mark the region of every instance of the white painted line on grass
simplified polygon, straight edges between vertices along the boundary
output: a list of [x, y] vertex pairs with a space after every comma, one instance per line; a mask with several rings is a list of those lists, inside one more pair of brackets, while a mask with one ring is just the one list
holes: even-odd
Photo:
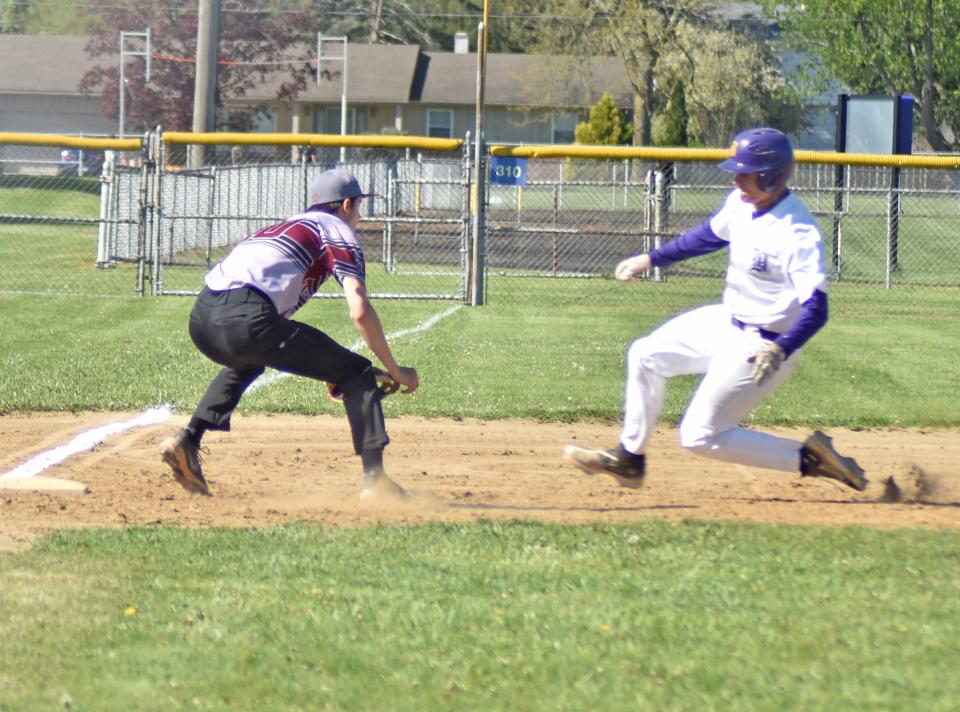
[[[391, 332], [386, 334], [388, 341], [409, 335], [423, 332], [430, 329], [440, 321], [462, 309], [463, 304], [455, 304], [447, 309], [434, 315], [414, 326]], [[248, 393], [265, 386], [270, 385], [291, 375], [283, 372], [272, 372], [261, 377], [248, 388]], [[366, 348], [364, 340], [359, 340], [348, 347], [352, 351], [359, 351]]]
[[[129, 421], [104, 425], [76, 436], [70, 443], [39, 454], [14, 469], [0, 476], [0, 480], [21, 480], [30, 478], [78, 453], [91, 449], [110, 436], [134, 427], [156, 424], [164, 421], [172, 414], [168, 405], [149, 409]], [[412, 327], [398, 330], [387, 334], [387, 339], [394, 339], [428, 330], [440, 321], [462, 308], [463, 304], [456, 304]], [[277, 382], [290, 374], [275, 372], [258, 380], [251, 385], [247, 392]], [[361, 339], [350, 346], [351, 350], [356, 351], [366, 347]]]
[[110, 436], [132, 428], [160, 423], [167, 419], [172, 414], [168, 405], [149, 409], [130, 420], [101, 426], [78, 435], [68, 444], [40, 453], [12, 470], [0, 476], [0, 480], [22, 480], [35, 476], [44, 470], [65, 460], [75, 454], [91, 449]]

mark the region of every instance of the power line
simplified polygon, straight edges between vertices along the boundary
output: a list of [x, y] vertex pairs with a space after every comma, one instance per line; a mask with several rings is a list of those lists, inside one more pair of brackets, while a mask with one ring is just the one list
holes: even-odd
[[[68, 6], [86, 10], [134, 10], [131, 6], [123, 4], [89, 3], [76, 3], [71, 0], [58, 0], [41, 3], [46, 7], [55, 6]], [[491, 12], [488, 17], [495, 19], [520, 19], [541, 20], [573, 18], [571, 15], [551, 13], [501, 13]], [[483, 16], [482, 10], [475, 12], [411, 12], [410, 15], [422, 18], [475, 19], [480, 20]], [[251, 15], [268, 14], [302, 14], [307, 11], [276, 8], [249, 9], [245, 8], [221, 8], [221, 14], [247, 14]], [[324, 10], [322, 14], [343, 17], [370, 17], [370, 11], [357, 9], [355, 10]], [[159, 6], [150, 9], [162, 12], [178, 12], [184, 14], [197, 14], [197, 9], [193, 8]], [[37, 3], [25, 0], [9, 3], [8, 7], [34, 7]], [[402, 15], [403, 13], [391, 12], [392, 15]]]

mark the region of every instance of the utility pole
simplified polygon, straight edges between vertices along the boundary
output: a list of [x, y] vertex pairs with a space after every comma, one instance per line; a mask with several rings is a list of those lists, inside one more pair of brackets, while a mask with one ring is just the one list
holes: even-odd
[[[125, 101], [126, 91], [125, 60], [127, 56], [143, 56], [145, 60], [145, 81], [150, 82], [151, 66], [151, 43], [150, 28], [142, 32], [120, 32], [120, 48], [118, 114], [118, 135], [122, 140], [125, 136]], [[144, 42], [144, 50], [132, 50], [127, 48], [129, 39], [138, 39]]]
[[[199, 0], [199, 5], [194, 102], [192, 129], [194, 133], [211, 132], [215, 125], [215, 102], [217, 82], [220, 0]], [[191, 145], [188, 165], [192, 168], [200, 168], [204, 163], [204, 145]]]

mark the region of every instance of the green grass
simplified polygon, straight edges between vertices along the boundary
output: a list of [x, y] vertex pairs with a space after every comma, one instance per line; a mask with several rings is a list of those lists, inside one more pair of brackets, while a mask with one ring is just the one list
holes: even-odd
[[[953, 709], [959, 696], [960, 534], [948, 531], [899, 531], [646, 521], [630, 525], [555, 526], [529, 523], [332, 528], [305, 526], [229, 531], [168, 528], [54, 532], [23, 553], [0, 553], [0, 712], [25, 710], [586, 709], [810, 710]], [[706, 259], [661, 284], [618, 285], [609, 279], [561, 280], [490, 276], [488, 307], [462, 309], [425, 332], [394, 341], [398, 360], [418, 367], [423, 385], [418, 394], [386, 400], [387, 415], [617, 421], [621, 411], [625, 346], [677, 311], [719, 298], [722, 265]], [[0, 223], [0, 411], [124, 410], [171, 402], [183, 415], [192, 410], [217, 368], [195, 351], [186, 332], [191, 298], [131, 299], [137, 274], [130, 266], [95, 269], [97, 229], [82, 225]], [[887, 290], [841, 282], [831, 288], [831, 322], [809, 345], [797, 373], [755, 412], [755, 424], [954, 427], [960, 424], [956, 288], [905, 287]], [[67, 191], [39, 190], [4, 179], [0, 181], [0, 214], [95, 216], [96, 184], [86, 181]], [[318, 383], [293, 377], [247, 394], [240, 412], [342, 413]], [[924, 255], [954, 254], [952, 212], [941, 220], [919, 224], [903, 251], [904, 274], [938, 269], [956, 284], [956, 260], [926, 265]], [[358, 340], [342, 300], [319, 300], [297, 314], [348, 346]], [[431, 301], [378, 301], [376, 306], [388, 331], [414, 326], [450, 305]], [[371, 287], [382, 291], [441, 291], [456, 279], [388, 275], [372, 264]], [[696, 380], [672, 380], [663, 418], [678, 420]], [[164, 288], [196, 290], [203, 267], [165, 269]], [[882, 224], [869, 224], [863, 273], [882, 265]], [[597, 201], [587, 190], [567, 194], [567, 200]], [[40, 297], [16, 292], [83, 294]]]
[[[399, 361], [418, 367], [423, 385], [416, 395], [386, 400], [387, 415], [413, 414], [431, 417], [528, 418], [557, 421], [618, 420], [622, 406], [623, 356], [628, 343], [681, 309], [711, 300], [716, 283], [705, 279], [699, 287], [692, 282], [672, 290], [673, 303], [651, 303], [660, 285], [640, 284], [625, 288], [610, 281], [605, 289], [548, 303], [530, 298], [526, 306], [465, 307], [424, 332], [401, 337], [392, 345]], [[0, 370], [0, 412], [40, 410], [128, 410], [168, 402], [184, 413], [192, 410], [217, 368], [194, 349], [186, 330], [191, 298], [133, 299], [55, 298], [0, 294]], [[878, 304], [877, 292], [863, 287], [839, 290], [834, 297], [851, 316], [835, 316], [807, 347], [797, 373], [753, 414], [753, 424], [871, 427], [894, 426], [956, 426], [960, 421], [954, 394], [960, 391], [960, 377], [952, 362], [960, 346], [960, 332], [954, 329], [956, 296], [943, 290], [919, 302], [900, 302], [896, 293], [880, 292], [887, 302]], [[240, 412], [339, 413], [339, 406], [328, 401], [322, 386], [307, 379], [289, 378], [248, 394], [241, 403]], [[297, 314], [348, 346], [359, 342], [342, 300], [319, 300]], [[413, 327], [450, 306], [444, 302], [380, 302], [376, 305], [388, 332]], [[671, 380], [663, 419], [678, 422], [696, 381], [691, 377]], [[894, 316], [875, 316], [878, 307]]]
[[295, 526], [253, 531], [145, 529], [60, 532], [46, 537], [28, 553], [0, 555], [0, 690], [0, 709], [154, 710], [443, 709], [473, 710], [694, 709], [803, 710], [952, 709], [960, 693], [960, 648], [959, 534], [950, 532], [885, 531], [649, 521], [630, 526], [594, 525], [571, 527], [517, 522], [340, 529]]
[[7, 176], [0, 175], [0, 214], [15, 215], [73, 217], [95, 217], [99, 214], [100, 198], [100, 182], [98, 178], [75, 178], [13, 175]]

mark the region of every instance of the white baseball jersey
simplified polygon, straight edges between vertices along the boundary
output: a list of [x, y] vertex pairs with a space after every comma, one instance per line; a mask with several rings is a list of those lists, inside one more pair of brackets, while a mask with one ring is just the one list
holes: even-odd
[[734, 190], [728, 196], [722, 207], [709, 221], [710, 228], [717, 237], [729, 243], [729, 263], [723, 300], [731, 315], [745, 323], [781, 333], [787, 330], [797, 319], [805, 302], [818, 290], [826, 292], [827, 280], [821, 235], [812, 215], [800, 199], [791, 193], [766, 212], [756, 215], [754, 207], [741, 199], [739, 191]]
[[353, 277], [362, 282], [365, 278], [365, 264], [362, 250], [352, 229], [337, 216], [317, 211], [295, 215], [281, 223], [264, 228], [243, 240], [206, 275], [205, 282], [209, 290], [220, 291], [246, 286], [254, 287], [270, 298], [280, 315], [288, 317], [303, 305], [331, 274], [342, 287], [344, 277]]

